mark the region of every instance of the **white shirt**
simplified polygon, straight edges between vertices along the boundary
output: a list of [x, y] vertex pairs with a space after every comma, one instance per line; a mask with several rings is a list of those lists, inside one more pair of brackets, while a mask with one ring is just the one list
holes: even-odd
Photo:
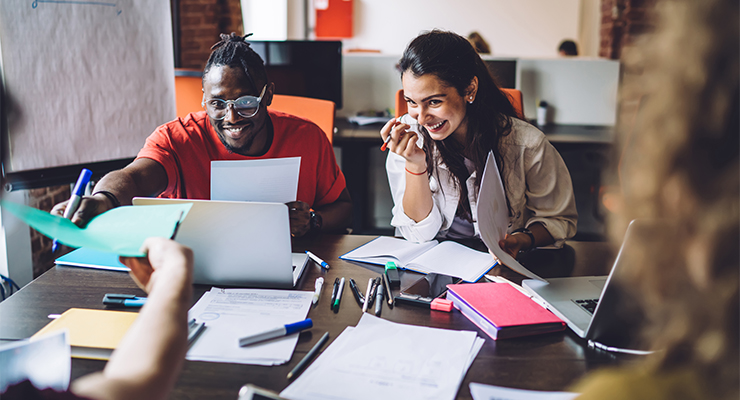
[[[500, 151], [504, 166], [504, 181], [507, 199], [512, 213], [507, 233], [540, 222], [555, 240], [555, 246], [559, 247], [576, 233], [577, 214], [571, 177], [561, 157], [542, 132], [533, 126], [519, 119], [512, 119], [512, 131], [500, 139]], [[402, 201], [405, 189], [405, 158], [389, 151], [386, 167], [394, 204], [391, 223], [396, 229], [396, 234], [414, 242], [422, 242], [445, 237], [454, 219], [461, 193], [453, 185], [453, 175], [439, 157], [435, 157], [436, 163], [434, 171], [429, 181], [433, 199], [433, 208], [428, 216], [417, 223], [404, 213]], [[472, 216], [476, 218], [477, 212], [478, 192], [474, 184], [476, 175], [474, 171], [465, 182]], [[473, 223], [476, 236], [481, 236], [477, 221]]]

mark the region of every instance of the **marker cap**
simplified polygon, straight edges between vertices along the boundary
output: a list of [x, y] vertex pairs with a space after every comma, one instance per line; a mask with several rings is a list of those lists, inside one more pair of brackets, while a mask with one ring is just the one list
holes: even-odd
[[308, 319], [294, 323], [285, 325], [286, 332], [286, 336], [296, 332], [302, 331], [302, 330], [311, 328], [313, 325], [312, 321], [309, 317]]
[[453, 307], [453, 303], [452, 301], [447, 299], [435, 298], [431, 303], [430, 309], [434, 310], [447, 312], [451, 312], [451, 311]]

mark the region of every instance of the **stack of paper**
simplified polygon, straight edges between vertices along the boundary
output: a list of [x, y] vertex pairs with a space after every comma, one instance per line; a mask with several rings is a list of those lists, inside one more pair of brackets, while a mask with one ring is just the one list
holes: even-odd
[[239, 338], [284, 325], [297, 322], [305, 319], [310, 308], [313, 292], [286, 290], [248, 289], [222, 289], [214, 287], [203, 295], [189, 311], [189, 317], [205, 323], [206, 329], [193, 344], [187, 354], [187, 360], [200, 361], [222, 362], [261, 365], [278, 365], [289, 361], [297, 343], [298, 333], [240, 348], [238, 342]]
[[470, 382], [469, 387], [473, 400], [572, 400], [579, 396], [579, 393], [567, 392], [554, 392], [527, 390], [488, 385]]
[[484, 342], [471, 331], [458, 331], [399, 324], [380, 319], [364, 313], [356, 328], [348, 327], [301, 376], [282, 392], [281, 396], [292, 399], [316, 399], [339, 398], [368, 399], [398, 398], [407, 399], [454, 399], [462, 380]]

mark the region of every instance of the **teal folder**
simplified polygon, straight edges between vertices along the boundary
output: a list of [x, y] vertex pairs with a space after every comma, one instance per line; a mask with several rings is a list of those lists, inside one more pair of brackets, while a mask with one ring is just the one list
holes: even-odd
[[56, 259], [54, 264], [66, 266], [111, 270], [127, 272], [130, 269], [119, 261], [119, 256], [114, 253], [104, 252], [93, 249], [83, 247], [70, 252]]

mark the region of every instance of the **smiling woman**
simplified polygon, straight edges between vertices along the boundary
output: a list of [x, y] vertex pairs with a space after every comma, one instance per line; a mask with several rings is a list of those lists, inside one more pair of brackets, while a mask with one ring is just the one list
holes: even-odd
[[[405, 99], [408, 105], [409, 116], [389, 121], [381, 130], [381, 136], [388, 141], [389, 154], [386, 165], [394, 201], [392, 225], [407, 239], [418, 242], [439, 238], [459, 238], [480, 237], [480, 231], [476, 219], [476, 205], [488, 199], [478, 199], [478, 190], [488, 154], [493, 152], [505, 187], [510, 219], [508, 233], [499, 245], [514, 257], [521, 250], [552, 244], [560, 245], [575, 234], [577, 216], [571, 180], [567, 169], [559, 155], [539, 130], [519, 119], [507, 96], [499, 89], [484, 62], [465, 38], [451, 32], [434, 30], [420, 35], [409, 44], [399, 63]], [[411, 120], [419, 124], [419, 134], [409, 128]]]

